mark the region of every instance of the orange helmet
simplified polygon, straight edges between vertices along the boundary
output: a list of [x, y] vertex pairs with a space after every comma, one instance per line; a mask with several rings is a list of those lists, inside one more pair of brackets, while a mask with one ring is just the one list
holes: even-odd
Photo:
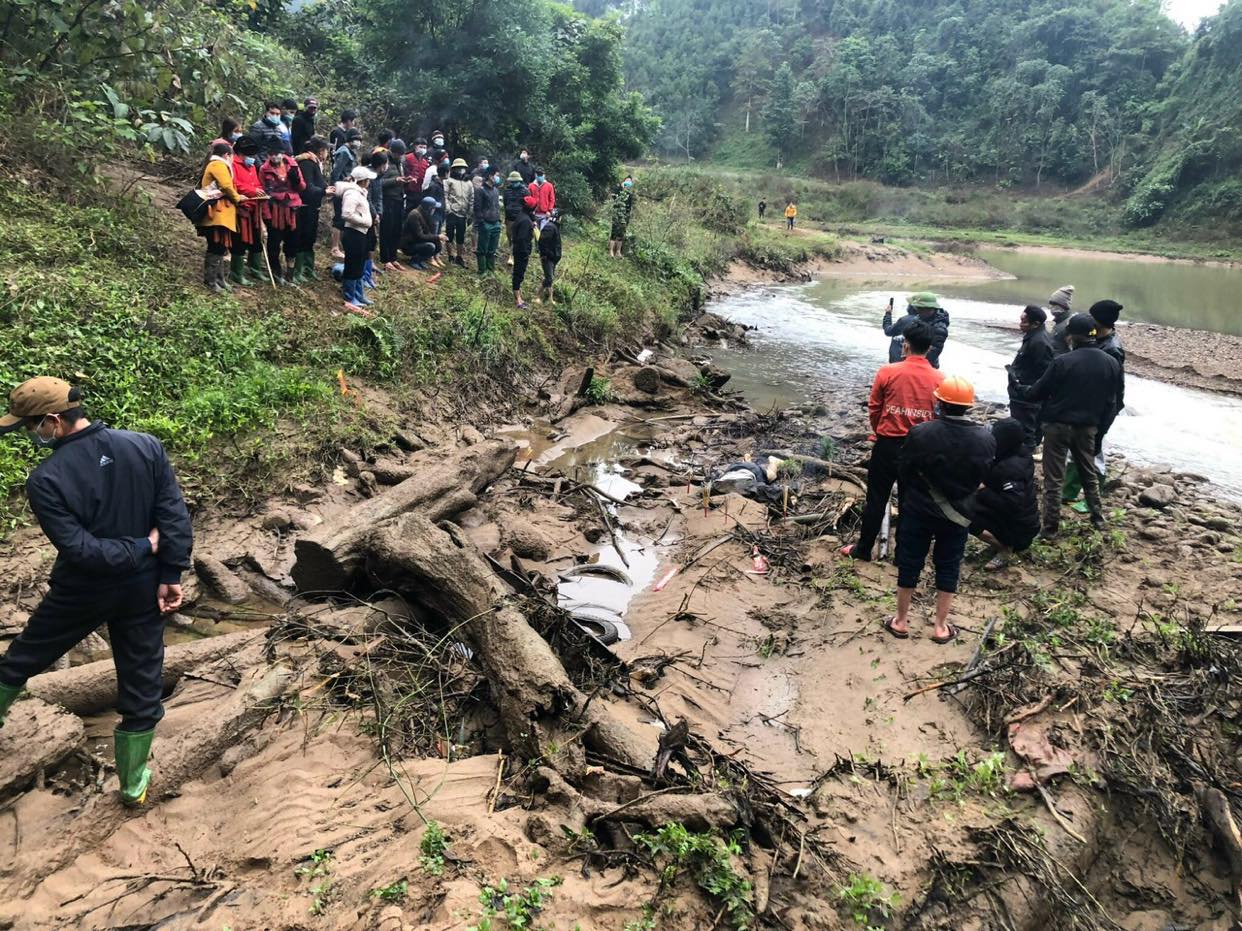
[[944, 403], [961, 406], [972, 406], [975, 400], [975, 393], [972, 384], [961, 376], [949, 376], [944, 379], [934, 392], [934, 397]]

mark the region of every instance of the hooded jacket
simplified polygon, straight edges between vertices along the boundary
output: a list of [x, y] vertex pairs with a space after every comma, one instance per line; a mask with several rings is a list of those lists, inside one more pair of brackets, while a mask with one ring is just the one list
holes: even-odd
[[413, 255], [413, 246], [420, 243], [436, 243], [438, 239], [429, 221], [425, 216], [421, 207], [417, 207], [409, 211], [404, 221], [400, 243], [400, 249], [407, 254]]
[[356, 153], [346, 144], [338, 147], [333, 154], [333, 159], [331, 175], [331, 184], [336, 184], [349, 179], [353, 168], [357, 166], [358, 162]]
[[370, 230], [374, 221], [368, 197], [368, 192], [351, 180], [337, 183], [337, 191], [342, 200], [341, 216], [346, 227], [364, 233]]
[[1068, 340], [1068, 322], [1072, 315], [1070, 311], [1055, 306], [1052, 311], [1052, 318], [1054, 322], [1051, 335], [1051, 344], [1056, 355], [1064, 354], [1070, 351]]
[[949, 313], [942, 309], [937, 309], [930, 318], [924, 318], [912, 309], [908, 313], [894, 322], [884, 322], [883, 327], [885, 335], [892, 337], [889, 352], [889, 362], [894, 363], [901, 361], [905, 329], [913, 323], [920, 320], [930, 325], [932, 330], [932, 345], [926, 356], [933, 368], [939, 368], [939, 360], [948, 336], [950, 321]]

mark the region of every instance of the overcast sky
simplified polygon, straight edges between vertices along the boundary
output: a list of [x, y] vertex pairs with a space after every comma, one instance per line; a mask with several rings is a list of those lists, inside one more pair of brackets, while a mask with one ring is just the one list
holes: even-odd
[[1202, 17], [1216, 13], [1222, 4], [1223, 0], [1166, 0], [1166, 7], [1170, 15], [1189, 29], [1195, 28]]

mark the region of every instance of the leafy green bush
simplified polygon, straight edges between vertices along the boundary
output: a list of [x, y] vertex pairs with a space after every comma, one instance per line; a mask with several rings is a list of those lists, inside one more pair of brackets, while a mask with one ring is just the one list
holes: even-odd
[[729, 922], [737, 929], [747, 929], [754, 919], [751, 883], [745, 880], [733, 869], [731, 858], [741, 854], [740, 844], [736, 836], [723, 840], [709, 833], [692, 833], [681, 823], [664, 824], [654, 835], [641, 834], [634, 837], [635, 841], [650, 852], [661, 866], [661, 888], [667, 890], [673, 886], [682, 873], [689, 873], [703, 890], [724, 906]]

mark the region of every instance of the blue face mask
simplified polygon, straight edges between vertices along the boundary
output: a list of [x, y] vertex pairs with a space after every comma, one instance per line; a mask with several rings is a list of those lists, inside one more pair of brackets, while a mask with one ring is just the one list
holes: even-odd
[[265, 118], [267, 122], [273, 126], [280, 123], [281, 119], [279, 115], [272, 115], [268, 114]]
[[545, 182], [545, 176], [541, 174], [536, 175], [536, 181], [541, 184]]
[[252, 167], [255, 163], [255, 158], [247, 156], [243, 159], [245, 166]]
[[633, 182], [628, 180], [623, 182], [623, 187], [627, 189], [631, 188], [633, 184]]
[[242, 132], [234, 132], [231, 136], [231, 141], [235, 142], [242, 137]]

